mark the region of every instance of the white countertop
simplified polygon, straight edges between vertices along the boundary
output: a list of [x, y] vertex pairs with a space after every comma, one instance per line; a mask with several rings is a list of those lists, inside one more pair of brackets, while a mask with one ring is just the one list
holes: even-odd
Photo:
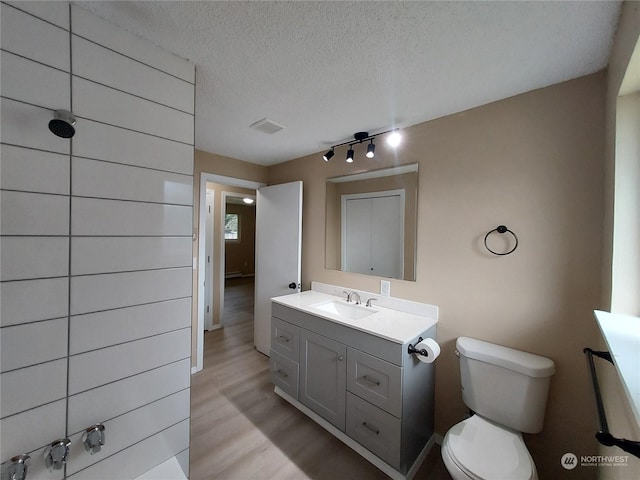
[[315, 308], [314, 305], [330, 301], [346, 302], [345, 298], [313, 290], [271, 298], [273, 302], [302, 311], [327, 320], [345, 325], [350, 327], [397, 343], [404, 344], [415, 339], [419, 335], [437, 323], [437, 319], [378, 306], [367, 307], [360, 305], [356, 307], [375, 312], [371, 315], [358, 319], [349, 319]]
[[626, 315], [616, 314], [600, 311], [594, 311], [595, 316], [622, 382], [638, 424], [640, 427], [640, 318]]

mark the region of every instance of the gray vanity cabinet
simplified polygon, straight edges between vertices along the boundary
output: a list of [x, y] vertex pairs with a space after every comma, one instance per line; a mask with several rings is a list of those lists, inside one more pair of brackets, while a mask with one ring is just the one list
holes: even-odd
[[345, 408], [346, 392], [345, 388], [346, 376], [346, 345], [328, 338], [303, 329], [300, 335], [300, 378], [299, 401], [341, 430], [345, 431]]
[[[433, 435], [433, 401], [434, 366], [423, 364], [407, 351], [407, 344], [401, 344], [273, 302], [272, 307], [270, 375], [272, 382], [296, 402], [313, 411], [395, 470], [405, 476]], [[419, 336], [435, 337], [435, 325]]]

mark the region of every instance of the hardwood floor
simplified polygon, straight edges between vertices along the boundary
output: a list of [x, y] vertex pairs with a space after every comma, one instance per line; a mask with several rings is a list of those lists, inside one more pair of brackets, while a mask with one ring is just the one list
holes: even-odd
[[[286, 480], [388, 479], [386, 475], [274, 393], [268, 375], [269, 359], [255, 350], [253, 343], [253, 279], [233, 279], [226, 284], [225, 300], [224, 328], [205, 333], [204, 369], [192, 376], [191, 395], [191, 421], [190, 480]], [[432, 450], [416, 476], [416, 480], [434, 480], [449, 479], [436, 446]]]

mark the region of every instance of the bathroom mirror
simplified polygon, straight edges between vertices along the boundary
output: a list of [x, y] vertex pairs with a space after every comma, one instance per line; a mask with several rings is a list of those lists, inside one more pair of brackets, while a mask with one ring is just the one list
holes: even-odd
[[339, 177], [326, 178], [325, 268], [330, 269], [405, 280], [415, 281], [416, 251], [418, 176], [418, 164], [400, 166]]

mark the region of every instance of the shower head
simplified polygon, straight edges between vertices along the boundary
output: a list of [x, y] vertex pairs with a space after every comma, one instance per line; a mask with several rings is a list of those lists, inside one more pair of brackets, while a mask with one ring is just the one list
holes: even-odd
[[56, 110], [54, 113], [54, 118], [49, 122], [48, 127], [53, 134], [59, 137], [66, 138], [72, 138], [75, 134], [74, 126], [77, 121], [71, 112], [64, 110]]

